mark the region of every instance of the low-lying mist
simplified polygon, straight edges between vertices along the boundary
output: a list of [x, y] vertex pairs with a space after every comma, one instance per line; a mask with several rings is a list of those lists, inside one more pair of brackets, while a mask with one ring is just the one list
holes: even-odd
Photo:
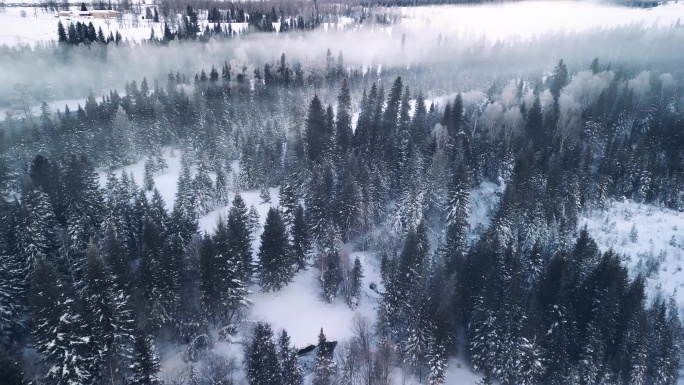
[[[276, 62], [284, 52], [290, 65], [299, 62], [305, 70], [325, 61], [327, 49], [336, 58], [341, 51], [346, 67], [369, 71], [371, 81], [390, 67], [396, 75], [409, 68], [405, 75], [411, 83], [420, 85], [431, 96], [489, 86], [494, 81], [506, 82], [512, 78], [525, 77], [539, 79], [562, 58], [570, 68], [586, 68], [593, 58], [599, 57], [602, 63], [612, 63], [637, 73], [644, 69], [668, 72], [680, 79], [684, 58], [684, 26], [668, 23], [680, 11], [684, 16], [684, 6], [673, 4], [666, 7], [674, 13], [667, 19], [634, 17], [651, 11], [616, 8], [594, 3], [562, 3], [562, 8], [578, 7], [567, 22], [569, 26], [579, 11], [594, 12], [581, 28], [566, 29], [547, 21], [535, 24], [540, 30], [536, 34], [519, 18], [525, 14], [529, 20], [544, 18], [533, 10], [545, 11], [551, 5], [546, 1], [535, 5], [526, 2], [499, 6], [405, 8], [403, 18], [392, 26], [358, 25], [344, 29], [332, 27], [311, 32], [279, 34], [248, 34], [228, 40], [212, 40], [207, 43], [184, 41], [163, 45], [151, 43], [65, 48], [50, 44], [28, 47], [0, 48], [0, 110], [18, 104], [37, 105], [43, 100], [83, 99], [91, 90], [97, 97], [114, 89], [122, 90], [126, 82], [143, 78], [164, 80], [170, 71], [189, 75], [228, 62], [236, 74], [246, 68], [246, 74], [252, 77], [255, 67], [263, 69], [264, 63]], [[510, 21], [486, 33], [487, 23], [477, 30], [470, 24], [448, 28], [444, 21], [466, 10], [479, 18], [493, 13], [492, 20]], [[621, 24], [604, 25], [595, 13], [616, 12], [629, 15], [617, 19]], [[504, 20], [500, 15], [517, 10]], [[432, 17], [439, 12], [443, 13], [442, 19]], [[18, 89], [24, 89], [23, 101]]]

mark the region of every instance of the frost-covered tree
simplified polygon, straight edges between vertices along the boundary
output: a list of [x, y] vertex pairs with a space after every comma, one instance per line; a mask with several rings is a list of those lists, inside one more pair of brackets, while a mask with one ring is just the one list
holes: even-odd
[[338, 249], [334, 248], [326, 257], [324, 261], [324, 265], [322, 273], [322, 286], [324, 299], [328, 302], [332, 302], [336, 299], [342, 279], [340, 253]]
[[127, 360], [131, 354], [131, 347], [133, 340], [133, 320], [129, 307], [129, 300], [122, 290], [116, 287], [116, 284], [106, 266], [102, 260], [99, 251], [95, 245], [89, 245], [84, 281], [84, 296], [87, 313], [86, 321], [92, 335], [96, 354], [94, 358], [93, 372], [95, 381], [116, 381], [125, 370]]
[[228, 199], [228, 189], [229, 191], [228, 182], [228, 178], [222, 167], [219, 166], [216, 171], [216, 176], [215, 187], [213, 195], [214, 199], [214, 206], [219, 207], [227, 206], [229, 202]]
[[251, 235], [253, 231], [250, 225], [250, 217], [245, 203], [241, 195], [237, 193], [232, 202], [227, 219], [229, 238], [229, 243], [228, 248], [233, 257], [238, 263], [237, 267], [238, 275], [245, 283], [249, 284], [252, 278], [253, 264], [252, 260]]
[[193, 181], [193, 185], [194, 195], [197, 212], [198, 217], [204, 216], [214, 208], [214, 187], [210, 177], [209, 177], [206, 163], [205, 161], [198, 162], [197, 172]]
[[296, 267], [297, 271], [305, 269], [309, 260], [311, 249], [311, 243], [308, 230], [308, 226], [306, 220], [303, 207], [299, 204], [296, 209], [293, 221], [291, 233], [292, 242], [291, 249]]
[[139, 333], [135, 338], [134, 347], [134, 353], [130, 367], [131, 374], [128, 382], [132, 385], [161, 385], [164, 383], [159, 379], [158, 374], [161, 368], [159, 360], [153, 340], [149, 337]]
[[153, 175], [157, 167], [154, 161], [150, 156], [145, 160], [144, 167], [144, 173], [143, 186], [146, 191], [151, 191], [154, 187], [154, 180]]
[[281, 378], [283, 385], [302, 385], [304, 381], [304, 375], [303, 370], [299, 361], [299, 357], [295, 348], [291, 346], [290, 338], [286, 331], [283, 329], [278, 339], [278, 353], [282, 371]]
[[335, 377], [336, 367], [333, 357], [333, 351], [331, 351], [330, 346], [324, 333], [322, 327], [318, 337], [316, 362], [315, 363], [313, 383], [315, 385], [332, 385]]
[[273, 340], [273, 332], [269, 324], [259, 322], [255, 325], [252, 339], [247, 347], [245, 356], [246, 376], [250, 385], [269, 385], [282, 383], [282, 372], [276, 346]]
[[54, 268], [46, 259], [41, 257], [36, 262], [29, 298], [31, 312], [33, 316], [34, 326], [32, 332], [34, 346], [46, 362], [48, 370], [44, 378], [51, 383], [66, 385], [88, 383], [93, 380], [93, 370], [94, 352], [91, 344], [94, 340], [92, 330], [88, 330], [87, 325], [69, 287], [62, 282]]
[[272, 208], [268, 212], [261, 239], [261, 245], [259, 250], [258, 275], [259, 282], [261, 287], [264, 292], [280, 290], [291, 281], [295, 271], [295, 266], [289, 244], [287, 230], [283, 221], [279, 210]]

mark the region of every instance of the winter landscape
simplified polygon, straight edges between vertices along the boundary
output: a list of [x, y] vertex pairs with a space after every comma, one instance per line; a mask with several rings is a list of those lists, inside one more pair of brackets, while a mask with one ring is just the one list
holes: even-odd
[[0, 0], [0, 385], [339, 385], [612, 384], [661, 385], [684, 382], [684, 1], [301, 0], [257, 1], [101, 0], [84, 3]]

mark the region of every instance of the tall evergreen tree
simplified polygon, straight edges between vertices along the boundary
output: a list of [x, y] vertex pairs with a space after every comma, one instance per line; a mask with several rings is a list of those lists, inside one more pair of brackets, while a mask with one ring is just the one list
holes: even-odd
[[322, 327], [318, 337], [316, 362], [315, 363], [313, 383], [315, 385], [332, 385], [334, 380], [336, 369], [335, 363], [333, 359], [333, 351], [331, 351], [330, 346], [324, 333]]
[[29, 298], [31, 311], [34, 323], [33, 330], [34, 346], [46, 362], [48, 369], [45, 377], [48, 382], [58, 384], [77, 384], [88, 383], [92, 381], [93, 358], [94, 354], [91, 344], [93, 337], [88, 329], [73, 297], [68, 288], [59, 277], [54, 268], [45, 258], [39, 258], [36, 262]]
[[263, 385], [280, 384], [282, 380], [281, 376], [282, 372], [279, 361], [275, 343], [273, 341], [273, 333], [269, 324], [259, 322], [255, 326], [251, 343], [248, 345], [246, 353], [246, 376], [250, 385]]
[[311, 250], [311, 243], [308, 230], [308, 226], [306, 220], [303, 207], [299, 204], [296, 209], [293, 221], [291, 235], [292, 240], [291, 249], [292, 255], [295, 265], [297, 271], [305, 269], [307, 265]]
[[132, 385], [160, 385], [164, 383], [158, 378], [158, 374], [161, 368], [158, 356], [152, 339], [143, 334], [139, 334], [135, 337], [134, 348], [134, 355], [130, 367], [131, 375], [128, 383]]
[[294, 263], [289, 245], [287, 230], [281, 216], [280, 211], [274, 208], [270, 208], [268, 213], [261, 238], [261, 244], [258, 256], [259, 256], [258, 270], [259, 282], [263, 291], [267, 292], [272, 290], [276, 291], [281, 289], [291, 281], [294, 274], [295, 268]]

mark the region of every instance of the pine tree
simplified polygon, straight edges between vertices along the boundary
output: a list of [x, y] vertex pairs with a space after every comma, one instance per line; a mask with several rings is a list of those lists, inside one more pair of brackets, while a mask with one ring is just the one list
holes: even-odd
[[292, 240], [291, 250], [295, 265], [297, 271], [305, 269], [309, 258], [311, 246], [308, 230], [303, 207], [299, 204], [296, 209], [293, 221], [291, 234]]
[[346, 77], [343, 79], [338, 100], [337, 112], [335, 146], [338, 149], [340, 158], [344, 158], [351, 148], [353, 136], [351, 113], [351, 99], [349, 86]]
[[328, 302], [333, 302], [337, 296], [337, 295], [342, 279], [341, 267], [339, 251], [335, 248], [327, 256], [325, 260], [324, 269], [322, 273], [322, 286], [324, 299]]
[[250, 239], [252, 239], [252, 241], [256, 240], [256, 235], [261, 228], [260, 221], [260, 217], [258, 211], [254, 205], [251, 205], [249, 210], [248, 217], [248, 228], [251, 235]]
[[59, 21], [58, 22], [58, 43], [63, 44], [67, 43], [67, 36], [66, 31], [63, 24], [62, 24], [61, 20]]
[[228, 183], [227, 176], [222, 167], [219, 166], [216, 172], [215, 190], [213, 194], [214, 198], [214, 206], [219, 207], [227, 206], [229, 202], [228, 199]]
[[75, 302], [66, 286], [59, 278], [53, 266], [43, 258], [39, 258], [36, 262], [29, 298], [30, 306], [34, 322], [33, 333], [34, 345], [36, 349], [43, 357], [49, 368], [45, 379], [51, 383], [60, 384], [76, 384], [89, 383], [92, 379], [93, 353], [91, 343], [93, 337], [89, 333]]
[[281, 377], [283, 385], [302, 385], [304, 381], [304, 374], [299, 361], [297, 350], [290, 346], [290, 338], [286, 331], [282, 330], [278, 340], [278, 352], [282, 370]]
[[326, 127], [326, 113], [318, 96], [316, 94], [310, 104], [307, 117], [305, 131], [306, 145], [306, 149], [309, 161], [315, 164], [323, 164], [328, 154], [325, 152], [329, 149], [331, 137], [328, 134]]
[[314, 372], [313, 385], [332, 385], [334, 379], [336, 368], [333, 359], [333, 351], [331, 351], [325, 335], [322, 328], [318, 337], [317, 353]]
[[279, 205], [282, 215], [284, 221], [288, 229], [292, 228], [293, 223], [296, 213], [297, 208], [299, 205], [294, 186], [292, 185], [290, 181], [286, 178], [281, 185], [279, 191]]
[[115, 283], [100, 256], [99, 251], [92, 243], [89, 247], [84, 282], [84, 296], [87, 313], [87, 325], [93, 336], [93, 342], [97, 353], [93, 367], [93, 373], [98, 381], [114, 381], [124, 369], [124, 364], [130, 355], [130, 345], [133, 341], [132, 329], [133, 321], [128, 305], [128, 298], [123, 291], [117, 288]]
[[440, 385], [445, 383], [446, 377], [446, 371], [447, 365], [446, 361], [445, 354], [442, 347], [437, 344], [433, 343], [430, 350], [429, 356], [428, 369], [429, 369], [427, 381], [428, 385]]
[[27, 283], [31, 281], [31, 276], [33, 272], [36, 261], [40, 258], [46, 258], [56, 262], [57, 256], [57, 245], [56, 224], [53, 210], [48, 197], [39, 186], [26, 191], [22, 197], [22, 211], [21, 218], [23, 218], [19, 241], [19, 253], [22, 255], [24, 275]]
[[252, 271], [252, 256], [251, 241], [250, 218], [244, 201], [238, 192], [232, 201], [232, 205], [229, 211], [227, 222], [230, 239], [228, 247], [232, 257], [230, 258], [238, 262], [237, 268], [238, 276], [245, 284], [251, 283]]
[[349, 286], [345, 293], [345, 300], [348, 306], [349, 306], [353, 309], [355, 309], [360, 301], [361, 296], [360, 296], [362, 287], [363, 269], [360, 261], [357, 256], [354, 261], [353, 266], [350, 273], [350, 279]]
[[469, 226], [468, 220], [470, 215], [469, 188], [469, 179], [467, 170], [461, 162], [454, 172], [449, 188], [449, 210], [447, 216], [446, 243], [447, 250], [451, 252], [457, 251], [466, 252], [467, 240], [467, 233]]
[[260, 285], [264, 292], [280, 290], [291, 281], [294, 273], [294, 268], [288, 238], [287, 231], [283, 222], [279, 211], [275, 208], [271, 208], [268, 213], [261, 238], [261, 244], [258, 256], [259, 256], [258, 272]]
[[161, 369], [158, 356], [152, 339], [143, 334], [139, 334], [135, 336], [134, 349], [134, 354], [132, 362], [130, 366], [131, 375], [128, 383], [132, 385], [160, 385], [164, 383], [158, 378], [158, 374]]
[[337, 196], [336, 209], [337, 213], [336, 223], [342, 234], [342, 241], [348, 241], [357, 233], [359, 228], [362, 226], [364, 217], [363, 213], [361, 192], [355, 179], [350, 173], [343, 178]]
[[214, 208], [214, 186], [208, 174], [208, 171], [204, 161], [200, 161], [198, 165], [197, 170], [193, 184], [197, 213], [198, 217], [204, 216]]
[[156, 166], [153, 161], [151, 157], [148, 157], [145, 162], [144, 167], [144, 175], [143, 186], [146, 191], [151, 191], [154, 187], [154, 180], [153, 176]]
[[0, 253], [0, 349], [4, 346], [11, 346], [16, 334], [20, 331], [21, 321], [20, 321], [23, 308], [23, 304], [25, 285], [20, 262], [12, 254], [5, 254], [3, 249]]
[[274, 335], [269, 324], [258, 322], [255, 327], [252, 340], [247, 349], [246, 355], [246, 376], [250, 385], [263, 385], [280, 384], [282, 380], [281, 375], [282, 371], [279, 362], [275, 344], [272, 339]]

